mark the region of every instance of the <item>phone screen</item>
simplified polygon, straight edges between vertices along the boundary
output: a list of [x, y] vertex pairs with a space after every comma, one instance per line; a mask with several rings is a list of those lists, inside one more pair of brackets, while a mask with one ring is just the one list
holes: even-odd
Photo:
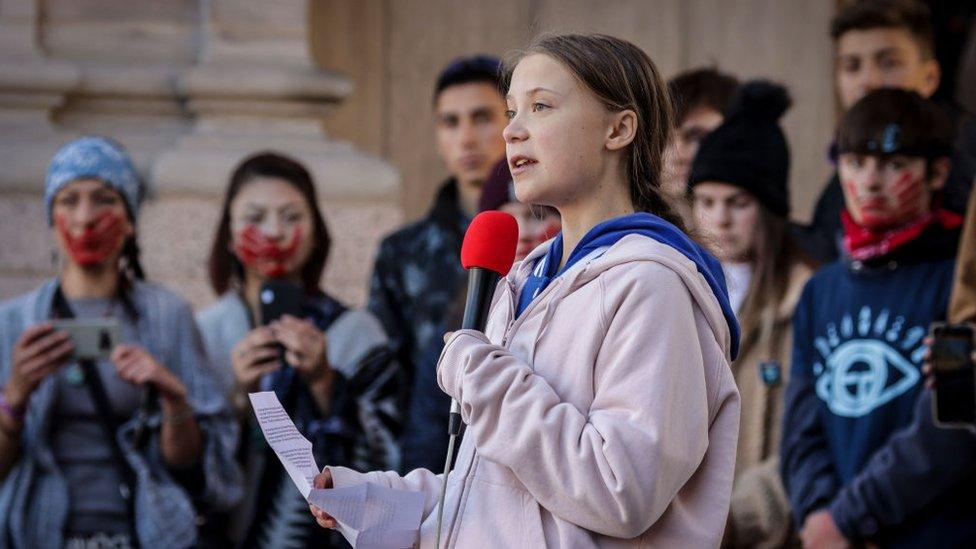
[[55, 329], [69, 333], [75, 349], [71, 357], [76, 360], [109, 360], [112, 351], [119, 344], [121, 327], [116, 319], [59, 319], [52, 322]]
[[266, 281], [261, 287], [259, 295], [261, 306], [261, 323], [265, 325], [286, 315], [301, 317], [302, 311], [302, 301], [304, 293], [301, 285], [289, 280], [273, 280]]
[[947, 327], [933, 330], [934, 339], [931, 350], [931, 362], [936, 383], [934, 404], [937, 423], [952, 425], [976, 423], [976, 375], [971, 358], [973, 350], [973, 333], [970, 327]]

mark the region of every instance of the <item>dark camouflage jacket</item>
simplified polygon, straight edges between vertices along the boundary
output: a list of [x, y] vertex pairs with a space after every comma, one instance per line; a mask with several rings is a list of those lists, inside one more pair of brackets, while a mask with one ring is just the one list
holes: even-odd
[[460, 263], [460, 250], [464, 232], [469, 221], [460, 208], [456, 182], [452, 179], [441, 187], [431, 210], [424, 219], [408, 225], [385, 238], [380, 245], [370, 286], [369, 309], [378, 317], [404, 359], [403, 365], [411, 374], [422, 359], [423, 352], [430, 341], [441, 338], [443, 334], [438, 331], [441, 319], [453, 301], [459, 286], [464, 284], [466, 274]]
[[404, 469], [435, 465], [429, 457], [417, 457], [413, 451], [418, 445], [409, 441], [425, 440], [421, 447], [430, 445], [438, 447], [437, 455], [442, 455], [440, 439], [446, 444], [446, 428], [450, 400], [437, 388], [434, 374], [444, 331], [458, 328], [445, 318], [456, 305], [458, 293], [464, 290], [466, 273], [460, 264], [460, 251], [464, 233], [470, 220], [461, 210], [456, 182], [452, 178], [442, 186], [429, 213], [424, 219], [408, 225], [385, 238], [379, 248], [370, 287], [369, 308], [379, 319], [398, 350], [400, 360], [411, 381], [405, 388], [403, 403], [406, 410], [419, 406], [430, 411], [443, 409], [443, 414], [404, 414], [407, 418], [403, 459]]

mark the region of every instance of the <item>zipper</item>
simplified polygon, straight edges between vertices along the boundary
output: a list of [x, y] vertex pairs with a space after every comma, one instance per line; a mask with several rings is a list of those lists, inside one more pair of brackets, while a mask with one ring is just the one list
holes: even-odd
[[502, 346], [503, 347], [507, 348], [511, 334], [511, 330], [515, 323], [515, 313], [516, 309], [514, 285], [510, 280], [506, 279], [506, 290], [509, 307], [509, 315], [506, 323], [506, 327], [503, 333]]
[[[474, 448], [461, 484], [461, 492], [454, 510], [444, 547], [449, 548], [455, 546], [461, 520], [461, 515], [467, 503], [476, 470], [480, 459], [476, 448]], [[517, 319], [515, 315], [515, 285], [510, 279], [505, 278], [506, 289], [510, 313], [502, 339], [501, 346], [507, 348], [513, 334], [523, 323], [529, 312], [533, 310], [547, 293], [565, 281], [561, 278], [551, 282], [548, 287], [535, 298]]]
[[550, 283], [544, 290], [531, 301], [522, 314], [515, 318], [514, 295], [514, 289], [510, 287], [510, 299], [512, 318], [509, 322], [503, 340], [502, 346], [507, 348], [508, 343], [514, 333], [525, 321], [530, 315], [529, 313], [540, 306], [540, 304], [548, 294], [554, 292], [556, 288], [565, 283], [565, 279], [561, 278], [557, 278]]
[[445, 549], [455, 546], [459, 528], [460, 528], [461, 516], [471, 494], [471, 486], [473, 482], [473, 474], [476, 468], [479, 457], [475, 448], [471, 456], [467, 469], [461, 483], [461, 491], [458, 498], [451, 521], [447, 538], [444, 545]]

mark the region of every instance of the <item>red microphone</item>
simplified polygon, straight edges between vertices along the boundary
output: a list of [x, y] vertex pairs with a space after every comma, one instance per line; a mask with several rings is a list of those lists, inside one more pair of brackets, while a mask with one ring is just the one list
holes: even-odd
[[477, 215], [472, 221], [467, 230], [462, 244], [461, 257], [461, 264], [469, 273], [466, 303], [461, 328], [484, 331], [492, 295], [500, 277], [508, 274], [514, 262], [518, 239], [518, 226], [514, 217], [502, 211], [486, 211]]
[[[484, 331], [493, 293], [500, 277], [508, 274], [514, 262], [518, 239], [518, 226], [514, 216], [498, 211], [485, 211], [474, 217], [467, 230], [462, 244], [461, 257], [462, 266], [469, 272], [465, 309], [461, 328]], [[449, 442], [438, 508], [436, 546], [440, 548], [440, 535], [442, 526], [444, 497], [452, 463], [456, 440], [462, 424], [459, 402], [452, 399], [449, 427]]]

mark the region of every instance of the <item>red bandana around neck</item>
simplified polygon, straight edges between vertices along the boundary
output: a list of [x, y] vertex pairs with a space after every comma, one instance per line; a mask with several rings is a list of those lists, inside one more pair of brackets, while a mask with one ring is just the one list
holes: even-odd
[[960, 227], [963, 222], [963, 216], [941, 208], [937, 208], [899, 227], [888, 229], [873, 229], [857, 224], [846, 209], [842, 210], [841, 216], [844, 232], [844, 246], [851, 258], [858, 261], [865, 261], [883, 257], [909, 243], [915, 240], [927, 229], [931, 226], [937, 224], [946, 229], [954, 229]]

